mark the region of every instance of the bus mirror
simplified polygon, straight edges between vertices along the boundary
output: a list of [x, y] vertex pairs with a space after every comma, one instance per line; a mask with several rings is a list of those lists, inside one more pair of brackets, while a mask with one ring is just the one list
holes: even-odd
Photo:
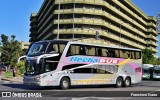
[[58, 56], [60, 54], [44, 54], [42, 55], [37, 57], [37, 62], [35, 63], [39, 64], [40, 59], [43, 58], [48, 58]]
[[26, 54], [25, 56], [22, 56], [18, 58], [18, 63], [20, 63], [20, 61], [22, 58], [26, 58]]

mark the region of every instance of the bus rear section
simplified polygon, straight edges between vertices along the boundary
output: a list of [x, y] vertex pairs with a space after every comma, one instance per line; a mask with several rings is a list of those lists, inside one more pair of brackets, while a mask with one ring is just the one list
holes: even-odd
[[97, 85], [110, 84], [114, 84], [118, 87], [126, 86], [126, 87], [131, 85], [137, 83], [141, 82], [142, 78], [142, 60], [141, 51], [136, 49], [121, 48], [111, 47], [107, 47], [103, 46], [79, 43], [70, 43], [68, 50], [61, 60], [66, 62], [68, 63], [62, 63], [62, 68], [61, 66], [59, 70], [66, 73], [63, 73], [62, 77], [65, 77], [67, 84], [74, 85]]

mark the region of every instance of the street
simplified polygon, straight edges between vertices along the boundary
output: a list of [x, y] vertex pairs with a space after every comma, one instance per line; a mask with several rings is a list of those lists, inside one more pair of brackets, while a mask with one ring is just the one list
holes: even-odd
[[[160, 96], [158, 91], [160, 91], [160, 81], [150, 81], [146, 80], [141, 82], [141, 83], [133, 85], [130, 87], [124, 88], [126, 87], [119, 88], [115, 88], [115, 87], [111, 85], [103, 86], [81, 86], [71, 87], [70, 89], [66, 90], [62, 90], [57, 87], [47, 87], [31, 86], [25, 85], [21, 83], [5, 81], [1, 80], [0, 83], [0, 88], [2, 92], [5, 91], [9, 92], [12, 91], [20, 93], [27, 92], [35, 92], [40, 93], [41, 91], [43, 95], [43, 98], [52, 99], [63, 100], [106, 100], [104, 99], [110, 100], [114, 100], [114, 99], [118, 100], [122, 100], [126, 99], [133, 100], [135, 99], [140, 100], [149, 100], [152, 98], [152, 100], [157, 100], [160, 98], [156, 96], [155, 97], [136, 97], [128, 96], [133, 92], [134, 93], [138, 92], [139, 93], [143, 93], [158, 94], [158, 96]], [[22, 98], [16, 97], [15, 97], [10, 100], [17, 98], [15, 99], [19, 100]], [[3, 100], [8, 100], [8, 98], [3, 98]], [[41, 100], [42, 98], [39, 98], [39, 100]], [[25, 98], [23, 99], [27, 99], [29, 98]]]

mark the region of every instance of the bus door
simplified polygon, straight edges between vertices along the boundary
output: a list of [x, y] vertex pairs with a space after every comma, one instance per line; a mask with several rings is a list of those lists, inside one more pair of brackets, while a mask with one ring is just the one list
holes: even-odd
[[56, 43], [52, 42], [54, 43], [51, 42], [48, 47], [46, 53], [47, 54], [51, 54], [51, 55], [55, 54], [55, 56], [51, 56], [43, 58], [44, 60], [43, 67], [44, 65], [44, 73], [47, 73], [43, 75], [46, 76], [46, 75], [46, 74], [50, 72], [50, 75], [47, 75], [48, 76], [45, 78], [49, 79], [53, 79], [53, 75], [52, 77], [53, 73], [51, 72], [54, 72], [56, 70], [60, 60], [62, 54], [65, 47], [65, 44], [60, 44]]

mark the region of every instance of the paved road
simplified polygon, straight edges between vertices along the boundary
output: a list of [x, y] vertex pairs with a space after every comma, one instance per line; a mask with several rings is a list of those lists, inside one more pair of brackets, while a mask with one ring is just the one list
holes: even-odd
[[[132, 87], [122, 88], [116, 88], [113, 86], [94, 86], [76, 87], [71, 87], [71, 89], [65, 90], [60, 90], [59, 88], [55, 87], [47, 87], [47, 88], [36, 86], [30, 86], [24, 85], [21, 83], [16, 83], [5, 81], [0, 81], [0, 91], [19, 91], [17, 92], [29, 91], [26, 93], [34, 92], [32, 93], [37, 92], [37, 93], [42, 92], [43, 95], [43, 99], [51, 99], [53, 100], [53, 96], [54, 98], [54, 100], [124, 100], [126, 99], [133, 100], [137, 99], [135, 100], [159, 100], [159, 98], [157, 97], [132, 97], [128, 96], [127, 94], [131, 94], [133, 90], [133, 93], [135, 93], [135, 91], [141, 91], [137, 93], [146, 94], [146, 93], [155, 94], [160, 94], [160, 92], [156, 92], [159, 91], [160, 91], [160, 81], [142, 81], [141, 83], [130, 86]], [[115, 96], [124, 95], [126, 94], [128, 97], [115, 97], [114, 98], [114, 94], [116, 94]], [[13, 99], [21, 100], [22, 98], [9, 98], [12, 100]], [[112, 96], [110, 97], [106, 97], [103, 95], [108, 95], [108, 94]], [[8, 100], [8, 98], [3, 98], [3, 100]], [[42, 99], [42, 98], [37, 98], [40, 100]], [[27, 99], [29, 98], [24, 98], [22, 99]], [[121, 91], [122, 92], [117, 92], [117, 91]], [[75, 97], [70, 97], [73, 96]], [[129, 91], [131, 92], [128, 92]], [[44, 97], [45, 95], [45, 98]], [[1, 97], [0, 99], [1, 100]]]

